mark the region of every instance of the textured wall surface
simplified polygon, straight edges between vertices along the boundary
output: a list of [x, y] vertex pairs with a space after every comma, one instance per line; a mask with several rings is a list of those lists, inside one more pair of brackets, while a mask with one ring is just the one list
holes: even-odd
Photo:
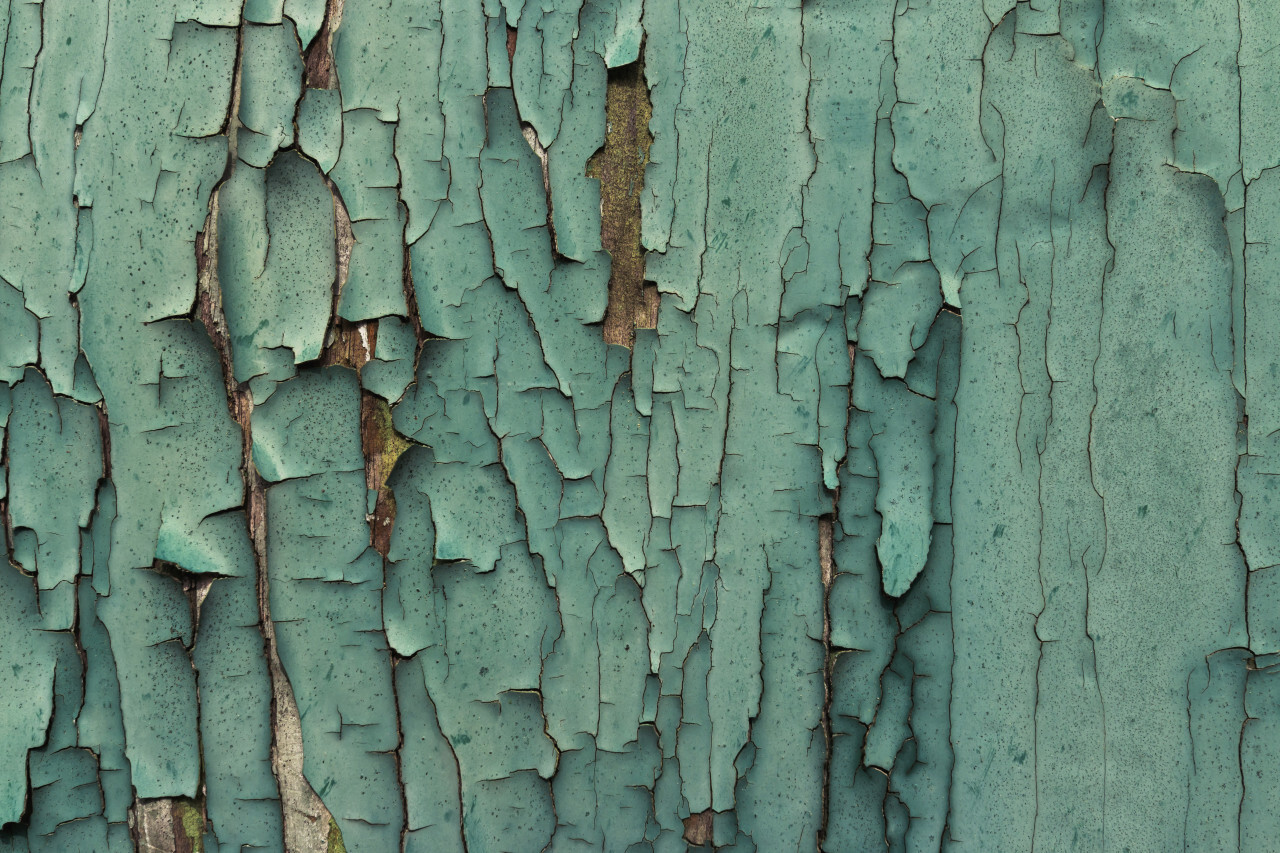
[[0, 852], [9, 853], [648, 851], [1267, 851], [1280, 846], [1280, 259], [1280, 3], [1258, 0], [0, 0], [0, 502], [8, 561], [0, 570]]

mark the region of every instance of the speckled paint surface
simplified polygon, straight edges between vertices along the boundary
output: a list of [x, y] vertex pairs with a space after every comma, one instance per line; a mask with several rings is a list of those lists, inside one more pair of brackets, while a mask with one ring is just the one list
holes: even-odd
[[0, 502], [8, 564], [0, 567], [0, 853], [650, 851], [1269, 851], [1280, 841], [1280, 497], [1280, 188], [1280, 4], [1257, 0], [0, 0]]

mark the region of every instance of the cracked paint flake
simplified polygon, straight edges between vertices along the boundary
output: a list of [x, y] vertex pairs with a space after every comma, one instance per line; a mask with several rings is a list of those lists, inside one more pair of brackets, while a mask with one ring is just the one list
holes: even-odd
[[704, 0], [7, 0], [0, 9], [0, 491], [7, 564], [0, 576], [0, 851], [168, 851], [807, 850], [1271, 850], [1280, 788], [1280, 540], [1277, 262], [1275, 3], [1123, 0]]

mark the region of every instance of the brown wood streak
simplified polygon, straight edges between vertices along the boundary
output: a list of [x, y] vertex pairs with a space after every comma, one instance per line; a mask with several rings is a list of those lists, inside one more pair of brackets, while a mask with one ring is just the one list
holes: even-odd
[[708, 810], [692, 815], [684, 819], [684, 840], [691, 845], [704, 846], [712, 845], [713, 839], [713, 833], [714, 811]]
[[326, 89], [331, 88], [334, 82], [333, 69], [332, 34], [341, 17], [343, 4], [342, 0], [327, 0], [324, 19], [316, 36], [310, 45], [304, 45], [304, 61], [306, 88]]
[[285, 847], [293, 850], [300, 846], [296, 840], [308, 837], [312, 823], [326, 826], [330, 816], [303, 777], [298, 714], [291, 688], [281, 666], [275, 642], [274, 624], [270, 617], [266, 556], [266, 486], [253, 463], [251, 423], [253, 404], [249, 389], [234, 379], [229, 335], [217, 279], [217, 196], [215, 192], [208, 218], [196, 241], [197, 289], [196, 317], [205, 327], [222, 364], [230, 415], [242, 430], [242, 471], [245, 493], [244, 505], [258, 580], [259, 627], [262, 632], [272, 687], [272, 769], [278, 783], [284, 815]]
[[[366, 486], [379, 494], [370, 521], [372, 546], [385, 557], [388, 549], [395, 509], [394, 499], [387, 485], [387, 480], [399, 456], [409, 443], [395, 434], [391, 421], [391, 411], [386, 401], [366, 390], [362, 390], [360, 413], [362, 446], [366, 462]], [[340, 365], [360, 370], [369, 362], [376, 348], [378, 321], [355, 323], [338, 319], [331, 333], [331, 339], [321, 356], [323, 365]]]
[[409, 444], [395, 434], [391, 421], [390, 407], [385, 400], [367, 391], [363, 391], [361, 411], [362, 439], [366, 457], [367, 488], [377, 490], [377, 499], [370, 521], [372, 546], [385, 557], [388, 553], [395, 514], [395, 500], [387, 482], [397, 460]]
[[644, 252], [641, 242], [641, 192], [652, 138], [648, 126], [652, 111], [643, 71], [643, 62], [638, 62], [610, 70], [606, 98], [606, 137], [604, 146], [589, 161], [587, 174], [601, 181], [601, 224], [602, 244], [612, 257], [608, 301], [604, 322], [604, 336], [607, 343], [631, 346], [634, 341], [635, 328], [656, 328], [658, 297], [657, 288], [646, 286], [644, 278]]
[[[170, 812], [173, 826], [174, 853], [199, 853], [203, 848], [201, 833], [206, 823], [202, 802], [196, 803], [183, 799], [176, 799], [172, 801]], [[190, 831], [196, 827], [188, 827], [187, 816], [189, 811], [193, 811], [197, 814], [200, 831], [193, 835]]]

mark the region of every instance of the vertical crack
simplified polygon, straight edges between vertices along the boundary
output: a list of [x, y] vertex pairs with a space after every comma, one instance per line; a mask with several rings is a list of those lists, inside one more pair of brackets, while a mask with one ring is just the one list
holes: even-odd
[[821, 816], [817, 837], [817, 850], [824, 850], [830, 811], [830, 786], [831, 764], [833, 752], [832, 712], [833, 696], [833, 671], [835, 663], [835, 654], [831, 641], [831, 593], [835, 575], [834, 554], [834, 536], [835, 512], [818, 518], [819, 546], [819, 561], [823, 591], [823, 628], [822, 633], [823, 655], [823, 704], [821, 718], [824, 742], [821, 797]]

